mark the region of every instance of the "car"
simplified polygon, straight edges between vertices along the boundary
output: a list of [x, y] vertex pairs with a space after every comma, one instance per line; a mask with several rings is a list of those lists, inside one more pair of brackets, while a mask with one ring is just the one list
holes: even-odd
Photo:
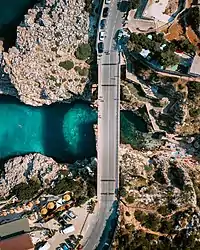
[[63, 250], [70, 250], [71, 248], [66, 245], [68, 244], [62, 243], [60, 245]]
[[61, 218], [58, 219], [59, 224], [63, 227], [66, 225], [66, 222]]
[[103, 53], [104, 47], [104, 46], [103, 42], [99, 42], [98, 45], [98, 53]]
[[105, 32], [103, 31], [102, 30], [99, 34], [99, 40], [102, 41], [103, 41], [105, 36]]
[[74, 249], [75, 245], [75, 243], [74, 245], [68, 237], [67, 239], [65, 239], [66, 244], [73, 249]]
[[67, 223], [71, 221], [71, 219], [67, 214], [62, 217], [62, 218], [65, 223]]
[[79, 242], [78, 238], [75, 238], [77, 237], [73, 234], [74, 235], [70, 235], [69, 238], [70, 239], [72, 243], [77, 244], [78, 240]]
[[63, 250], [63, 248], [61, 247], [57, 247], [56, 250]]
[[106, 19], [101, 19], [100, 24], [100, 28], [103, 29], [105, 28], [106, 23]]
[[77, 218], [77, 214], [76, 216], [72, 211], [68, 211], [68, 213], [67, 213], [71, 219], [73, 219]]
[[111, 0], [105, 0], [105, 4], [110, 4], [111, 2]]
[[107, 7], [106, 6], [103, 10], [103, 17], [106, 18], [108, 16], [109, 8]]

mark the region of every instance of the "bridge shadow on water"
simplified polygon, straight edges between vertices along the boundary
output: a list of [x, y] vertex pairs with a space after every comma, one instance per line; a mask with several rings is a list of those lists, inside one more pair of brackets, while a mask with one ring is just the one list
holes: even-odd
[[[77, 101], [71, 104], [55, 103], [48, 107], [45, 107], [43, 121], [43, 136], [44, 154], [50, 156], [51, 156], [59, 162], [65, 162], [72, 163], [77, 160], [81, 160], [89, 157], [96, 156], [96, 141], [93, 126], [96, 121], [97, 120], [90, 117], [88, 120], [89, 114], [86, 112], [94, 112], [87, 103], [81, 101]], [[68, 112], [73, 112], [73, 109], [76, 110], [78, 106], [83, 109], [82, 114], [78, 113], [71, 117], [66, 116]], [[82, 115], [86, 115], [86, 117], [81, 117]]]

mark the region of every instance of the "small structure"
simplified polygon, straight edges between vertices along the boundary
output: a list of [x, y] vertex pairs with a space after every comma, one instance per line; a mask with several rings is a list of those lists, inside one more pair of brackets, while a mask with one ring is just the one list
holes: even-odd
[[48, 212], [47, 208], [43, 207], [40, 212], [42, 216], [48, 215], [47, 214]]
[[199, 55], [195, 55], [195, 56], [192, 63], [189, 73], [196, 76], [200, 76], [200, 56]]
[[71, 197], [70, 194], [66, 194], [63, 196], [63, 200], [67, 201], [66, 202], [70, 201]]
[[55, 203], [52, 201], [48, 203], [47, 206], [48, 211], [49, 210], [53, 210], [55, 207]]
[[30, 231], [28, 220], [25, 218], [23, 219], [21, 219], [0, 225], [0, 249], [3, 250], [33, 250], [34, 248], [30, 235], [28, 234]]

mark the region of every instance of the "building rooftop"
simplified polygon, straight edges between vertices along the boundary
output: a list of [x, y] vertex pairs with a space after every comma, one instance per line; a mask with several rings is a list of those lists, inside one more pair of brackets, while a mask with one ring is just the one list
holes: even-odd
[[23, 234], [16, 236], [2, 240], [0, 242], [0, 249], [3, 250], [34, 250], [34, 247], [31, 238], [29, 234]]
[[198, 55], [196, 55], [193, 60], [190, 70], [190, 73], [196, 75], [200, 75], [200, 56]]
[[30, 230], [28, 221], [25, 217], [24, 219], [21, 219], [17, 220], [7, 223], [0, 225], [0, 239], [8, 238], [9, 237], [16, 234], [29, 232]]

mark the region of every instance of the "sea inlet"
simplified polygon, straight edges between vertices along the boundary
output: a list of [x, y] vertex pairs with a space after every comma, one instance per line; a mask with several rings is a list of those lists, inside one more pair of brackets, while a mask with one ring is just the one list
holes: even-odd
[[96, 141], [93, 126], [97, 120], [97, 113], [86, 102], [74, 102], [70, 104], [64, 103], [56, 103], [49, 106], [45, 105], [41, 107], [34, 107], [21, 103], [17, 98], [6, 96], [0, 96], [0, 160], [5, 159], [19, 155], [36, 152], [52, 157], [60, 162], [73, 162], [76, 160], [88, 157], [96, 156]]

